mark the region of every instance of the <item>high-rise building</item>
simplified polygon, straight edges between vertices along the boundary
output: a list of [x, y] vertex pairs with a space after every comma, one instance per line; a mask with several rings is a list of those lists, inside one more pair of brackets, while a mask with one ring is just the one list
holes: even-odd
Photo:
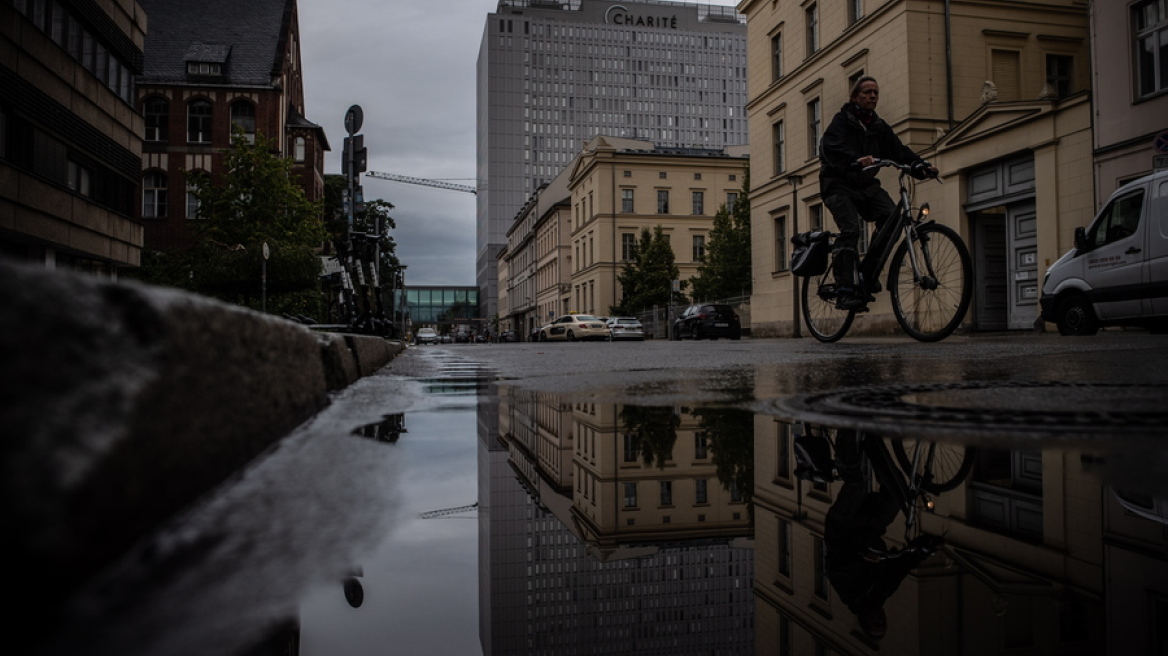
[[482, 317], [498, 315], [497, 253], [506, 245], [506, 231], [529, 196], [571, 162], [585, 141], [599, 134], [639, 139], [668, 147], [720, 148], [747, 143], [746, 98], [746, 35], [744, 18], [728, 6], [645, 0], [614, 2], [602, 0], [500, 0], [496, 12], [488, 15], [478, 61], [477, 227], [476, 274]]

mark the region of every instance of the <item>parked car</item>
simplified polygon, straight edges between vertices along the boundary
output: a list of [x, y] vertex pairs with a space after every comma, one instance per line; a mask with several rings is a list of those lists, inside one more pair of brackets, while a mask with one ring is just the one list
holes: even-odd
[[1168, 171], [1161, 171], [1128, 183], [1116, 190], [1090, 226], [1075, 228], [1074, 247], [1048, 268], [1040, 299], [1042, 319], [1056, 324], [1061, 335], [1093, 335], [1104, 325], [1146, 325], [1153, 328], [1168, 329], [1168, 296], [1162, 292], [1168, 284]]
[[519, 335], [516, 331], [512, 330], [505, 330], [500, 333], [498, 338], [498, 342], [502, 343], [507, 342], [520, 342]]
[[415, 335], [414, 340], [414, 344], [435, 344], [439, 343], [439, 336], [433, 328], [424, 328], [419, 329]]
[[543, 326], [539, 332], [539, 341], [543, 342], [560, 340], [575, 341], [589, 339], [602, 340], [607, 339], [609, 335], [606, 325], [597, 318], [591, 315], [577, 314], [570, 314], [562, 316]]
[[623, 340], [644, 340], [644, 334], [643, 327], [639, 320], [633, 317], [614, 317], [607, 320], [606, 326], [609, 333], [609, 337], [612, 341]]
[[730, 305], [716, 304], [696, 304], [688, 307], [674, 322], [672, 338], [678, 340], [687, 337], [694, 340], [707, 339], [716, 339], [722, 337], [737, 340], [741, 338], [741, 327], [739, 317]]

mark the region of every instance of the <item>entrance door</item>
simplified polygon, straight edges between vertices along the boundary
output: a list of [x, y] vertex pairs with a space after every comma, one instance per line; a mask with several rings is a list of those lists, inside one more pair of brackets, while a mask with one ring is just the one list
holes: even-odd
[[1009, 290], [1009, 329], [1031, 329], [1038, 315], [1038, 305], [1041, 283], [1037, 262], [1037, 219], [1034, 201], [1026, 201], [1007, 206], [1006, 226], [1007, 230]]
[[1006, 253], [1006, 232], [1005, 217], [1000, 208], [995, 208], [999, 212], [989, 211], [971, 216], [974, 233], [975, 283], [975, 308], [974, 325], [978, 331], [995, 331], [1006, 330], [1008, 326], [1008, 271]]

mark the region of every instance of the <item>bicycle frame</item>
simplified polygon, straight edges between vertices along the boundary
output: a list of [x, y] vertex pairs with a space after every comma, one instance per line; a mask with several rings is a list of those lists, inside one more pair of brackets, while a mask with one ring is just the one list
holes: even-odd
[[[873, 235], [872, 244], [879, 244], [880, 248], [876, 249], [870, 248], [856, 267], [856, 273], [860, 279], [856, 282], [870, 292], [873, 287], [872, 282], [878, 281], [896, 247], [902, 239], [912, 240], [916, 239], [916, 228], [924, 223], [923, 214], [913, 219], [911, 197], [905, 178], [908, 174], [908, 169], [889, 162], [881, 161], [872, 167], [889, 166], [896, 166], [900, 172], [898, 177], [899, 189], [899, 200], [893, 215]], [[921, 279], [921, 267], [913, 250], [909, 248], [909, 260], [916, 280]], [[897, 236], [903, 230], [903, 238]]]
[[[915, 452], [913, 458], [913, 475], [902, 475], [882, 437], [863, 431], [857, 431], [857, 438], [860, 442], [861, 451], [867, 456], [873, 474], [880, 484], [882, 490], [887, 490], [899, 505], [905, 517], [905, 542], [909, 541], [912, 530], [917, 527], [918, 498], [924, 498], [925, 507], [931, 509], [934, 504], [922, 487], [923, 478], [919, 473], [920, 451]], [[923, 471], [931, 471], [932, 463], [932, 452], [930, 451]]]

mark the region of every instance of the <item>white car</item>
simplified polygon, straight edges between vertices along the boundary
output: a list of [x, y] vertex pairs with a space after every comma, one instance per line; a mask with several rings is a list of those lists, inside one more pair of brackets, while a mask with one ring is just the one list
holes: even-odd
[[414, 344], [435, 344], [439, 343], [439, 337], [435, 330], [431, 328], [420, 328], [417, 332], [414, 339]]
[[612, 341], [625, 340], [638, 340], [643, 341], [645, 338], [642, 324], [635, 317], [614, 317], [607, 320], [607, 328], [609, 333], [609, 337]]
[[592, 315], [576, 314], [571, 314], [562, 316], [539, 329], [538, 340], [542, 342], [551, 341], [574, 341], [590, 339], [601, 340], [608, 339], [609, 333], [605, 323]]

